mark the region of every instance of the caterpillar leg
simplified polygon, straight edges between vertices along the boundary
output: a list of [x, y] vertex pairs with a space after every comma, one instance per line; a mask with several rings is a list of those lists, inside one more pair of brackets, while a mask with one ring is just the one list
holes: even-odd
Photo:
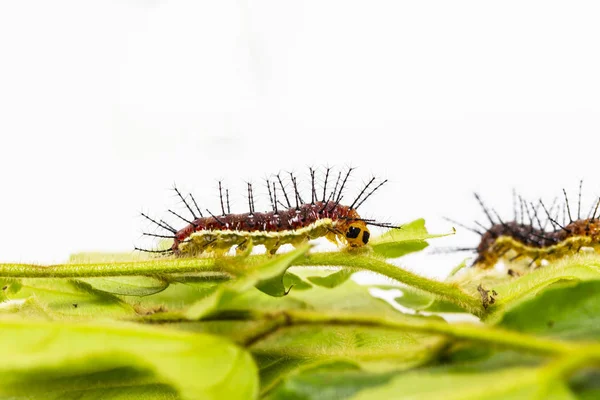
[[340, 243], [338, 236], [338, 235], [335, 231], [331, 231], [331, 229], [325, 236], [326, 239], [333, 243], [337, 245], [341, 244]]
[[266, 249], [267, 254], [270, 255], [275, 255], [281, 245], [279, 238], [275, 240], [266, 242], [264, 245]]
[[538, 268], [541, 264], [542, 259], [538, 256], [532, 258], [528, 266], [528, 268], [532, 268], [534, 269]]
[[216, 248], [212, 250], [212, 253], [215, 255], [213, 256], [221, 257], [225, 255], [227, 251], [227, 250], [220, 248]]
[[482, 269], [489, 269], [494, 267], [501, 257], [493, 248], [492, 251], [488, 251], [479, 255], [473, 263], [473, 266], [478, 267]]
[[308, 242], [309, 242], [310, 238], [307, 236], [301, 236], [292, 240], [291, 243], [295, 248], [297, 248]]
[[249, 253], [252, 249], [253, 245], [251, 239], [247, 239], [242, 242], [236, 246], [236, 255], [240, 256], [245, 254], [249, 254]]
[[213, 246], [217, 239], [209, 236], [203, 236], [199, 235], [197, 236], [193, 236], [189, 239], [184, 242], [180, 244], [179, 251], [180, 249], [180, 255], [185, 256], [199, 256], [205, 252], [209, 252], [213, 250]]

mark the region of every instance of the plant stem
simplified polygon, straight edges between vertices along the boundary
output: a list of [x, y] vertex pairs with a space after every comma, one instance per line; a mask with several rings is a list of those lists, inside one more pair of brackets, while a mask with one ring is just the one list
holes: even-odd
[[423, 277], [394, 265], [373, 257], [354, 255], [341, 252], [331, 252], [329, 253], [314, 253], [295, 261], [292, 265], [303, 266], [343, 266], [372, 271], [393, 279], [397, 281], [432, 294], [443, 300], [453, 303], [480, 317], [486, 313], [480, 298], [472, 296], [461, 290], [458, 286]]
[[222, 263], [213, 258], [197, 259], [154, 260], [146, 261], [106, 263], [82, 264], [65, 264], [46, 266], [42, 266], [27, 264], [0, 264], [0, 277], [25, 278], [66, 278], [120, 276], [155, 275], [174, 273], [220, 271], [224, 270]]
[[[246, 266], [268, 261], [269, 257], [259, 255], [246, 257], [241, 264], [244, 268], [238, 268], [236, 260], [227, 258], [200, 258], [160, 259], [144, 261], [84, 264], [66, 264], [46, 266], [40, 266], [28, 264], [0, 264], [0, 277], [25, 278], [71, 278], [121, 276], [153, 275], [215, 271], [233, 273], [242, 271]], [[370, 256], [354, 255], [343, 252], [326, 252], [310, 254], [294, 261], [293, 265], [302, 266], [342, 266], [372, 271], [388, 277], [405, 284], [432, 294], [441, 299], [457, 305], [479, 317], [483, 316], [486, 311], [483, 306], [480, 298], [469, 295], [462, 291], [458, 286], [423, 277], [394, 265]]]

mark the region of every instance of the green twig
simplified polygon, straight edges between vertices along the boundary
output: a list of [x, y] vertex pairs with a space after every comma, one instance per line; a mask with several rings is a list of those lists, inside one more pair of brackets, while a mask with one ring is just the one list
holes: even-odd
[[[225, 272], [236, 275], [244, 271], [248, 266], [267, 261], [268, 256], [256, 255], [242, 259], [232, 258], [159, 259], [146, 261], [82, 264], [66, 264], [46, 266], [41, 266], [26, 264], [0, 264], [0, 277], [25, 278], [71, 278], [150, 275], [161, 275], [173, 273], [190, 273], [214, 271]], [[481, 299], [467, 294], [456, 285], [423, 277], [394, 265], [373, 257], [361, 255], [355, 255], [344, 252], [324, 252], [311, 254], [305, 257], [297, 259], [293, 264], [299, 266], [340, 266], [372, 271], [388, 277], [397, 281], [432, 294], [443, 300], [450, 302], [480, 317], [485, 314]]]
[[446, 283], [423, 277], [394, 265], [373, 257], [357, 255], [353, 255], [341, 252], [328, 252], [326, 253], [314, 253], [304, 258], [296, 260], [292, 265], [305, 266], [343, 266], [375, 272], [410, 286], [432, 294], [441, 299], [452, 303], [480, 317], [485, 314], [486, 311], [482, 303], [481, 298], [472, 296], [466, 293], [455, 284]]
[[93, 277], [122, 276], [159, 275], [173, 273], [182, 273], [222, 271], [227, 270], [219, 260], [212, 258], [197, 259], [155, 260], [145, 261], [85, 264], [65, 264], [46, 266], [42, 266], [27, 264], [0, 264], [0, 277], [25, 278], [70, 278]]

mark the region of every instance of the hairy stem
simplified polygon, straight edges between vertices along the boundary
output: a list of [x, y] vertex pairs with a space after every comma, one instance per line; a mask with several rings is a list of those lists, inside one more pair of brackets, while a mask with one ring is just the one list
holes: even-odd
[[[268, 260], [268, 256], [249, 256], [241, 260], [234, 258], [159, 259], [146, 261], [85, 264], [66, 264], [46, 266], [41, 266], [26, 264], [0, 264], [0, 277], [25, 278], [69, 278], [148, 275], [176, 273], [186, 273], [216, 271], [236, 274], [241, 273], [249, 266]], [[372, 271], [388, 277], [397, 281], [432, 294], [443, 300], [453, 303], [478, 316], [483, 316], [486, 311], [483, 306], [480, 298], [469, 295], [461, 290], [458, 286], [423, 277], [394, 265], [373, 257], [361, 255], [354, 255], [343, 252], [324, 252], [311, 254], [294, 261], [293, 265], [300, 266], [340, 266]]]
[[446, 283], [423, 277], [394, 265], [373, 257], [357, 255], [352, 255], [340, 252], [332, 252], [330, 253], [315, 253], [311, 254], [306, 257], [298, 259], [292, 264], [298, 266], [343, 266], [375, 272], [410, 286], [424, 291], [434, 295], [443, 300], [453, 303], [478, 316], [484, 315], [486, 311], [482, 303], [481, 298], [472, 296], [466, 293], [454, 284]]
[[158, 274], [221, 271], [225, 270], [221, 262], [216, 259], [203, 258], [199, 259], [155, 260], [146, 261], [126, 262], [83, 264], [65, 264], [46, 266], [42, 266], [27, 264], [0, 264], [0, 277], [25, 278], [66, 278], [120, 276], [153, 275]]

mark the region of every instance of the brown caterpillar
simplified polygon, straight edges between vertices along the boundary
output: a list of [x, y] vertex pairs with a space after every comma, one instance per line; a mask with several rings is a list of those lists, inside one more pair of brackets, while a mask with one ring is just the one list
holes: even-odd
[[[581, 185], [580, 183], [579, 202], [576, 220], [572, 218], [566, 191], [563, 189], [566, 210], [568, 215], [568, 223], [559, 224], [551, 214], [554, 205], [548, 210], [540, 199], [537, 206], [532, 203], [528, 204], [520, 197], [521, 209], [521, 220], [518, 222], [516, 207], [514, 221], [504, 222], [494, 210], [495, 220], [492, 215], [479, 196], [475, 194], [476, 199], [482, 208], [491, 226], [487, 228], [478, 223], [483, 230], [460, 225], [480, 235], [481, 239], [479, 244], [476, 248], [462, 249], [460, 250], [473, 250], [478, 254], [472, 266], [486, 269], [494, 267], [500, 260], [506, 260], [510, 262], [520, 259], [529, 260], [529, 265], [541, 266], [544, 261], [553, 261], [578, 252], [583, 248], [600, 249], [600, 216], [596, 219], [600, 198], [586, 219], [581, 219]], [[538, 214], [540, 205], [545, 212], [547, 220], [543, 225]], [[529, 223], [523, 221], [524, 209], [529, 218]], [[552, 225], [553, 230], [545, 230], [548, 220]]]
[[[353, 168], [348, 169], [344, 177], [339, 173], [333, 190], [327, 196], [327, 188], [332, 168], [326, 168], [321, 199], [317, 199], [317, 191], [315, 183], [315, 171], [310, 167], [311, 183], [311, 202], [304, 202], [298, 190], [297, 178], [291, 173], [289, 178], [293, 188], [294, 207], [291, 202], [280, 174], [275, 175], [276, 179], [272, 181], [266, 180], [272, 211], [262, 212], [255, 212], [252, 184], [248, 183], [248, 198], [249, 212], [240, 214], [232, 214], [230, 210], [228, 189], [223, 197], [222, 183], [219, 181], [219, 195], [222, 214], [217, 216], [207, 210], [208, 216], [203, 215], [193, 196], [189, 193], [190, 201], [186, 199], [175, 186], [174, 190], [193, 218], [187, 219], [172, 210], [168, 211], [188, 224], [182, 228], [177, 230], [163, 220], [157, 221], [142, 212], [142, 216], [170, 234], [160, 235], [149, 233], [142, 233], [146, 236], [174, 239], [171, 248], [167, 250], [148, 250], [135, 247], [139, 251], [172, 253], [179, 256], [194, 256], [207, 252], [222, 254], [235, 245], [238, 252], [244, 251], [249, 245], [264, 245], [269, 254], [275, 254], [281, 245], [286, 244], [298, 245], [308, 240], [324, 237], [334, 243], [345, 245], [352, 248], [365, 246], [369, 241], [370, 233], [367, 225], [371, 225], [389, 228], [401, 228], [387, 223], [382, 223], [361, 218], [357, 210], [367, 199], [388, 180], [376, 184], [374, 177], [368, 182], [349, 206], [341, 204], [343, 193]], [[278, 184], [285, 203], [278, 201]], [[278, 205], [284, 206], [281, 210]]]

